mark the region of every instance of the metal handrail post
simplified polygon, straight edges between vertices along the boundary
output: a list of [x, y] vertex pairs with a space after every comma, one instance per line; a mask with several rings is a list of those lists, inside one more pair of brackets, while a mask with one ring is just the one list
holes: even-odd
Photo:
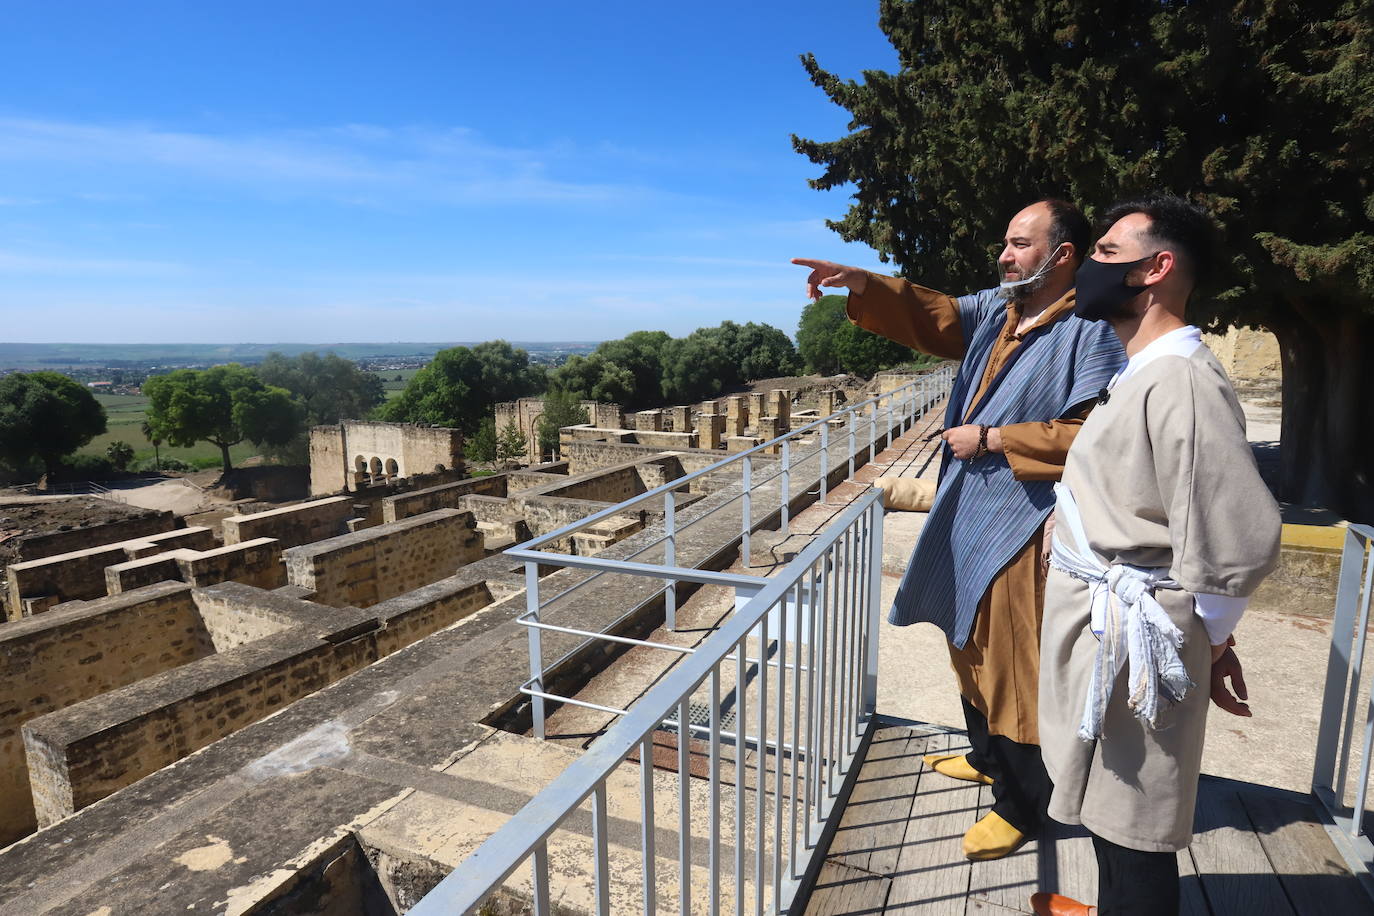
[[[670, 490], [665, 493], [665, 536], [664, 557], [665, 565], [671, 567], [676, 566], [675, 492]], [[676, 631], [676, 611], [677, 607], [676, 580], [669, 580], [665, 596], [665, 620], [667, 628], [671, 631]]]
[[[1369, 562], [1364, 569], [1363, 584], [1355, 626], [1355, 645], [1352, 651], [1351, 688], [1347, 691], [1345, 716], [1335, 790], [1336, 799], [1344, 798], [1354, 724], [1358, 703], [1359, 687], [1362, 679], [1371, 597], [1371, 592], [1374, 588], [1374, 562]], [[1356, 817], [1352, 826], [1352, 835], [1358, 835], [1361, 819]]]
[[1354, 621], [1358, 604], [1362, 568], [1365, 561], [1365, 542], [1353, 528], [1347, 528], [1345, 535], [1335, 605], [1331, 639], [1312, 779], [1313, 790], [1334, 788], [1342, 714], [1342, 704], [1349, 675], [1351, 660], [1350, 654], [1354, 639]]
[[869, 417], [870, 435], [869, 444], [868, 461], [875, 461], [877, 453], [877, 403], [875, 400], [870, 406]]
[[848, 436], [848, 479], [853, 479], [855, 470], [856, 434], [857, 412], [851, 409], [849, 413]]
[[818, 494], [818, 501], [821, 506], [826, 505], [827, 488], [829, 469], [829, 424], [828, 420], [821, 427], [821, 466], [819, 475]]
[[782, 461], [781, 478], [780, 516], [781, 522], [781, 532], [785, 536], [789, 533], [790, 521], [790, 440], [785, 439], [781, 446], [781, 457]]
[[876, 712], [878, 681], [878, 646], [882, 604], [881, 595], [883, 554], [883, 521], [884, 515], [881, 502], [877, 502], [871, 507], [870, 540], [868, 606], [865, 610], [869, 621], [865, 651], [865, 665], [861, 709], [866, 717], [872, 717]]
[[750, 534], [751, 528], [751, 498], [752, 458], [747, 455], [742, 464], [742, 529], [741, 560], [742, 564], [746, 569], [751, 566]]
[[[528, 627], [529, 669], [531, 681], [538, 690], [543, 691], [544, 687], [542, 680], [542, 631], [537, 627]], [[526, 561], [525, 568], [527, 613], [538, 622], [540, 608], [539, 601], [538, 564], [534, 561]], [[543, 697], [533, 696], [531, 700], [532, 721], [534, 737], [541, 740], [545, 738], [545, 707]]]

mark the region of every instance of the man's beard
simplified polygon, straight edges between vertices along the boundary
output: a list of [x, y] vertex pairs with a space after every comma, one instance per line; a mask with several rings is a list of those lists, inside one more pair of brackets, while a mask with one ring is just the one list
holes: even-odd
[[[1045, 287], [1050, 276], [1046, 271], [1031, 281], [1012, 288], [1002, 288], [998, 290], [999, 295], [1006, 300], [1019, 303], [1023, 303], [1027, 301], [1037, 292]], [[1003, 273], [1002, 280], [1007, 282], [1007, 277]], [[999, 273], [1001, 269], [999, 264]]]

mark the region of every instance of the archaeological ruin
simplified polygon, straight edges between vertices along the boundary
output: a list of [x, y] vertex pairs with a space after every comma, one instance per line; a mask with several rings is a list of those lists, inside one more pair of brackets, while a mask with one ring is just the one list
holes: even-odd
[[[5, 623], [0, 624], [0, 846], [0, 912], [122, 912], [126, 896], [158, 911], [227, 908], [229, 912], [311, 912], [280, 901], [300, 892], [299, 878], [356, 847], [355, 826], [418, 787], [460, 797], [463, 781], [485, 779], [481, 769], [459, 776], [439, 772], [498, 731], [514, 738], [528, 726], [528, 703], [519, 689], [525, 667], [525, 633], [512, 620], [524, 610], [529, 572], [502, 550], [602, 513], [550, 547], [573, 556], [637, 556], [662, 539], [665, 510], [682, 525], [740, 500], [738, 468], [706, 473], [663, 500], [617, 513], [616, 505], [809, 422], [815, 428], [797, 443], [819, 444], [820, 426], [834, 432], [830, 452], [797, 462], [785, 492], [776, 448], [753, 454], [753, 528], [776, 528], [780, 513], [815, 501], [818, 476], [834, 487], [870, 453], [866, 438], [852, 455], [842, 434], [859, 420], [814, 422], [840, 405], [840, 394], [816, 391], [801, 405], [785, 389], [633, 415], [629, 429], [617, 409], [592, 413], [594, 422], [563, 430], [560, 460], [467, 478], [455, 431], [352, 421], [311, 431], [311, 499], [195, 525], [163, 513], [38, 539], [5, 568]], [[580, 590], [563, 617], [580, 628], [645, 632], [663, 621], [664, 592], [552, 565], [539, 570], [541, 588]], [[698, 525], [676, 538], [677, 562], [721, 569], [740, 560], [739, 515]], [[568, 649], [558, 679], [574, 685], [594, 676], [612, 657], [550, 633], [549, 650]], [[34, 876], [66, 874], [70, 858], [108, 849], [101, 878], [83, 887]], [[864, 431], [889, 438], [901, 420], [876, 411], [862, 417]], [[210, 869], [179, 864], [220, 843], [228, 856]]]

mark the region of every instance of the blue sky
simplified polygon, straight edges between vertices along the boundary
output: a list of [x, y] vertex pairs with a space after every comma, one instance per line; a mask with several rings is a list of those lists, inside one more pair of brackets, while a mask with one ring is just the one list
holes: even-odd
[[642, 328], [679, 334], [726, 319], [765, 321], [793, 333], [804, 298], [802, 271], [785, 263], [790, 256], [817, 256], [877, 267], [872, 251], [842, 243], [822, 222], [845, 213], [848, 191], [818, 193], [806, 185], [820, 170], [790, 149], [789, 133], [825, 140], [847, 133], [847, 116], [810, 83], [796, 58], [806, 50], [846, 78], [896, 66], [896, 55], [877, 27], [875, 0], [734, 3], [528, 2], [15, 2], [6, 0], [0, 43], [0, 302], [7, 338], [25, 342], [293, 342], [608, 339]]

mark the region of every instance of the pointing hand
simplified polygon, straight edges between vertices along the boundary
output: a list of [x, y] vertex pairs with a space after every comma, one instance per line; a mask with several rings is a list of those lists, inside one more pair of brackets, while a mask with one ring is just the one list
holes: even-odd
[[861, 296], [866, 288], [868, 276], [866, 272], [858, 268], [838, 264], [830, 261], [799, 258], [792, 258], [791, 263], [811, 269], [807, 282], [808, 295], [813, 299], [821, 298], [821, 286], [846, 288]]

